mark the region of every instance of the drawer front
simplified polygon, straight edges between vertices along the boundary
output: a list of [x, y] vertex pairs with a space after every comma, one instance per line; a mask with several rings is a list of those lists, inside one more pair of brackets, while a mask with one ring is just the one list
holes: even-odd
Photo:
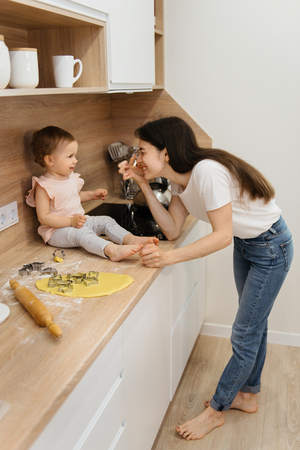
[[[172, 302], [172, 312], [171, 327], [173, 327], [179, 315], [189, 298], [200, 275], [200, 259], [189, 261], [182, 263], [173, 266], [172, 279], [172, 284], [171, 282], [172, 290], [171, 294]], [[200, 238], [199, 228], [199, 224], [196, 224], [190, 235], [186, 238], [181, 247], [185, 246], [194, 242]]]
[[126, 426], [125, 426], [120, 430], [119, 431], [119, 435], [111, 450], [130, 450], [130, 447], [128, 447], [127, 441]]
[[203, 319], [200, 295], [201, 297], [201, 286], [198, 282], [187, 305], [171, 336], [171, 400], [173, 397], [195, 342], [199, 334]]
[[123, 431], [123, 423], [125, 419], [125, 400], [124, 379], [123, 377], [118, 384], [115, 390], [104, 409], [97, 414], [95, 416], [89, 425], [80, 441], [84, 444], [78, 443], [74, 450], [109, 450], [116, 436], [120, 430]]
[[46, 427], [29, 450], [73, 450], [75, 445], [101, 405], [104, 402], [123, 371], [124, 364], [123, 347], [123, 327], [121, 327], [113, 337], [93, 364]]

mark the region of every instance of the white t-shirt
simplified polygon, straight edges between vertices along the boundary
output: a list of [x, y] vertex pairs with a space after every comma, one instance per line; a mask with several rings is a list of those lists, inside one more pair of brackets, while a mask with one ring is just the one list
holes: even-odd
[[238, 183], [228, 169], [221, 164], [213, 160], [205, 159], [194, 166], [187, 186], [185, 190], [181, 186], [171, 181], [171, 187], [172, 195], [178, 195], [189, 213], [199, 219], [209, 223], [207, 212], [220, 208], [231, 202], [232, 208], [233, 235], [243, 239], [253, 238], [268, 230], [280, 217], [281, 211], [273, 198], [269, 203], [265, 204], [263, 199], [250, 200], [248, 193], [244, 193], [243, 198], [243, 202], [239, 202], [239, 197], [240, 189]]

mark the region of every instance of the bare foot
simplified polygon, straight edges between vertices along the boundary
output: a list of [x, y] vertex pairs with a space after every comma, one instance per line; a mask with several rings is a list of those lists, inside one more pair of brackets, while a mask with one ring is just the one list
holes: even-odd
[[136, 253], [140, 251], [143, 246], [141, 245], [118, 245], [113, 243], [109, 243], [105, 248], [104, 251], [105, 255], [109, 257], [111, 261], [117, 262]]
[[223, 425], [225, 420], [225, 412], [215, 411], [210, 405], [202, 414], [180, 426], [176, 427], [176, 431], [184, 438], [187, 440], [194, 440], [201, 439], [209, 433], [215, 428]]
[[[239, 391], [232, 404], [230, 409], [236, 409], [249, 413], [253, 413], [257, 412], [258, 408], [257, 401], [257, 394], [251, 393], [246, 393]], [[210, 401], [205, 401], [204, 404], [207, 407], [211, 406], [210, 405]]]
[[139, 245], [154, 244], [158, 246], [159, 240], [157, 237], [151, 236], [149, 237], [145, 236], [136, 236], [130, 233], [129, 234], [125, 236], [123, 240], [123, 244], [128, 244], [132, 245], [134, 244]]

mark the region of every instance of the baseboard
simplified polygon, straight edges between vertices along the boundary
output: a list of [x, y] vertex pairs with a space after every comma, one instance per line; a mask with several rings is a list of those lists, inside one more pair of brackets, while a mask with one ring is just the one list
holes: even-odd
[[[300, 334], [296, 334], [280, 332], [273, 331], [269, 330], [268, 335], [268, 343], [291, 346], [300, 347]], [[231, 334], [231, 326], [222, 325], [207, 323], [203, 323], [202, 327], [200, 331], [200, 334], [204, 335], [230, 338]]]

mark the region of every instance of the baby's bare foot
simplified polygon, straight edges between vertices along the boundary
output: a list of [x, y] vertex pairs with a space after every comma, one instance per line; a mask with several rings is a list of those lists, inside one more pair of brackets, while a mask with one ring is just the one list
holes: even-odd
[[[258, 408], [257, 401], [257, 394], [251, 393], [246, 393], [239, 391], [232, 404], [230, 409], [236, 409], [249, 413], [253, 413], [257, 412]], [[211, 406], [210, 405], [210, 401], [204, 401], [204, 405], [207, 407]]]
[[142, 247], [142, 245], [118, 245], [113, 243], [110, 243], [105, 247], [104, 251], [105, 255], [109, 257], [111, 261], [117, 262], [136, 253], [140, 251]]
[[201, 439], [209, 433], [215, 428], [223, 425], [225, 420], [225, 412], [216, 411], [212, 407], [208, 407], [202, 414], [180, 426], [176, 427], [176, 431], [184, 438], [187, 440], [194, 440]]
[[123, 242], [125, 244], [129, 244], [134, 245], [132, 244], [140, 245], [153, 244], [158, 245], [159, 241], [160, 240], [156, 237], [152, 236], [136, 236], [130, 233], [124, 237]]

